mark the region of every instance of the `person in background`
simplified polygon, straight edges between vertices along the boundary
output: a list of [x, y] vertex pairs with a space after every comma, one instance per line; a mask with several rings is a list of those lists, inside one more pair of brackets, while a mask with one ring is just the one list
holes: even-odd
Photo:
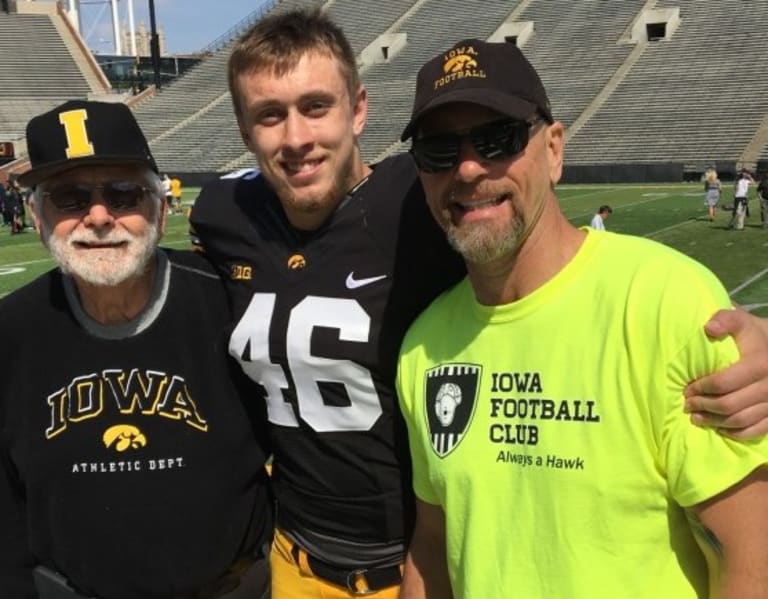
[[21, 187], [17, 178], [9, 179], [5, 203], [7, 210], [9, 211], [11, 234], [17, 234], [23, 232], [25, 228], [24, 216], [25, 212], [24, 200]]
[[761, 205], [761, 219], [763, 228], [768, 228], [768, 170], [762, 176], [756, 191]]
[[717, 171], [713, 168], [708, 168], [704, 175], [704, 184], [705, 196], [704, 201], [708, 211], [708, 217], [710, 221], [714, 220], [716, 209], [720, 201], [722, 185], [718, 177]]
[[754, 179], [746, 169], [743, 169], [736, 180], [734, 186], [734, 200], [733, 215], [729, 227], [738, 230], [743, 230], [745, 218], [748, 216], [748, 196], [750, 184], [754, 183]]
[[0, 300], [0, 531], [0, 598], [37, 598], [162, 599], [173, 598], [267, 599], [269, 591], [267, 552], [272, 535], [273, 518], [266, 464], [263, 403], [251, 400], [255, 389], [227, 354], [224, 329], [230, 318], [221, 282], [203, 258], [194, 254], [157, 248], [165, 222], [165, 200], [157, 168], [144, 137], [128, 106], [117, 103], [70, 101], [30, 120], [26, 132], [32, 169], [20, 176], [23, 184], [34, 188], [31, 207], [41, 239], [59, 266]]
[[[12, 227], [13, 221], [13, 200], [11, 196], [14, 189], [12, 178], [10, 176], [4, 186], [4, 199], [2, 207], [3, 213], [3, 227]], [[13, 233], [12, 229], [10, 232]]]
[[182, 183], [180, 179], [176, 174], [171, 179], [170, 185], [172, 201], [172, 208], [174, 213], [179, 214], [182, 212]]
[[167, 209], [169, 214], [172, 212], [173, 199], [172, 190], [172, 184], [171, 179], [167, 173], [165, 173], [162, 178], [161, 183]]
[[598, 210], [596, 214], [594, 215], [590, 224], [590, 227], [596, 230], [600, 230], [604, 231], [605, 229], [604, 221], [612, 214], [612, 208], [608, 205], [601, 205]]
[[6, 208], [5, 208], [7, 197], [7, 189], [6, 184], [0, 181], [0, 213], [2, 213], [3, 219], [3, 226], [7, 226], [5, 214]]

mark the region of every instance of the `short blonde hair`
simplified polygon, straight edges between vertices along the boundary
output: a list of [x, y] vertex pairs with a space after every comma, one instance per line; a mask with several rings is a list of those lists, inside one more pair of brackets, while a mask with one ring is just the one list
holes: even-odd
[[360, 81], [354, 52], [342, 30], [319, 10], [293, 10], [280, 14], [267, 16], [258, 22], [239, 38], [231, 52], [228, 63], [228, 84], [236, 117], [240, 120], [243, 114], [238, 79], [244, 73], [267, 70], [279, 76], [291, 72], [305, 54], [317, 53], [337, 60], [342, 75], [345, 79], [352, 104], [360, 86]]

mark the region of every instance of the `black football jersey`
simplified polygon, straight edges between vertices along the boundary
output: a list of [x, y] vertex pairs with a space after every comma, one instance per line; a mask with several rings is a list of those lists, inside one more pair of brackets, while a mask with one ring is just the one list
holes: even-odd
[[398, 352], [404, 333], [416, 316], [441, 292], [464, 276], [464, 267], [428, 211], [411, 157], [402, 154], [376, 165], [368, 179], [350, 193], [326, 224], [314, 232], [300, 232], [290, 227], [278, 199], [262, 176], [253, 171], [222, 178], [204, 187], [191, 215], [193, 233], [225, 280], [236, 317], [229, 348], [251, 378], [261, 385], [267, 401], [274, 455], [274, 484], [278, 502], [278, 525], [295, 538], [337, 539], [376, 544], [401, 543], [409, 536], [412, 516], [412, 495], [406, 431], [398, 410], [394, 386]]

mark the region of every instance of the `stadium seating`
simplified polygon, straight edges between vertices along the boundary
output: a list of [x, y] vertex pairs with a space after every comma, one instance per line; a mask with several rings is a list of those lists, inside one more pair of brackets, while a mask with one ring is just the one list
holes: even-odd
[[407, 46], [392, 62], [373, 65], [363, 72], [364, 81], [369, 90], [370, 104], [368, 124], [362, 138], [364, 157], [368, 160], [376, 160], [392, 151], [400, 149], [397, 139], [409, 117], [417, 72], [424, 60], [463, 38], [475, 37], [483, 39], [489, 37], [507, 17], [517, 5], [516, 1], [484, 3], [481, 10], [472, 11], [472, 18], [467, 18], [467, 4], [461, 0], [425, 0], [394, 31], [407, 34]]
[[[753, 165], [759, 160], [768, 161], [768, 54], [765, 50], [764, 24], [768, 21], [768, 2], [749, 2], [749, 14], [744, 14], [745, 0], [709, 0], [704, 11], [700, 0], [623, 0], [614, 3], [601, 0], [505, 0], [484, 3], [479, 0], [330, 0], [279, 0], [272, 10], [323, 6], [346, 32], [358, 56], [383, 34], [405, 35], [407, 44], [389, 61], [361, 64], [361, 74], [370, 96], [369, 119], [361, 141], [365, 160], [374, 161], [403, 148], [397, 138], [409, 114], [417, 70], [425, 59], [464, 37], [490, 38], [509, 22], [533, 22], [533, 35], [525, 42], [524, 51], [538, 69], [549, 91], [555, 116], [569, 127], [566, 164], [603, 166], [685, 164], [694, 169], [708, 164]], [[170, 172], [221, 171], [253, 164], [239, 137], [227, 89], [225, 65], [232, 42], [223, 41], [199, 65], [136, 107], [137, 118], [145, 130], [162, 170]], [[0, 14], [0, 83], [7, 101], [0, 103], [0, 131], [20, 132], [29, 116], [43, 110], [63, 97], [82, 97], [89, 92], [46, 16]], [[667, 40], [630, 42], [629, 33], [639, 15], [650, 6], [655, 9], [679, 8], [680, 25]], [[22, 48], [22, 54], [8, 50]]]
[[768, 111], [768, 56], [762, 24], [768, 22], [768, 2], [749, 3], [749, 14], [744, 13], [744, 3], [739, 0], [720, 0], [708, 3], [705, 11], [698, 0], [665, 0], [658, 5], [680, 7], [681, 26], [671, 39], [648, 43], [643, 55], [591, 120], [570, 141], [568, 153], [570, 163], [647, 163], [665, 161], [706, 164], [718, 161], [739, 161], [744, 149], [756, 133]]
[[573, 2], [569, 0], [551, 0], [547, 2], [532, 2], [518, 17], [518, 21], [533, 21], [536, 33], [523, 50], [538, 70], [550, 97], [554, 116], [568, 126], [576, 120], [622, 64], [632, 49], [632, 45], [616, 43], [646, 2], [642, 0], [625, 0], [607, 3], [596, 0]]
[[87, 97], [92, 90], [54, 25], [51, 16], [43, 14], [7, 14], [0, 11], [0, 103], [0, 134], [5, 141], [23, 138], [26, 124], [31, 117], [52, 107], [66, 99]]

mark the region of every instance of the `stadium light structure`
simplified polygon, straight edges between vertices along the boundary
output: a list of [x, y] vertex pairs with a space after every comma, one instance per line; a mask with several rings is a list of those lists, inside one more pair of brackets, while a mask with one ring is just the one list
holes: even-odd
[[154, 0], [148, 0], [150, 17], [151, 31], [150, 46], [152, 67], [153, 65], [154, 82], [156, 90], [160, 90], [161, 86], [160, 67], [160, 50], [159, 39], [156, 24]]
[[133, 0], [128, 0], [128, 7], [129, 29], [129, 39], [131, 47], [131, 56], [135, 58], [138, 54], [137, 49], [136, 39], [135, 20], [134, 15]]

